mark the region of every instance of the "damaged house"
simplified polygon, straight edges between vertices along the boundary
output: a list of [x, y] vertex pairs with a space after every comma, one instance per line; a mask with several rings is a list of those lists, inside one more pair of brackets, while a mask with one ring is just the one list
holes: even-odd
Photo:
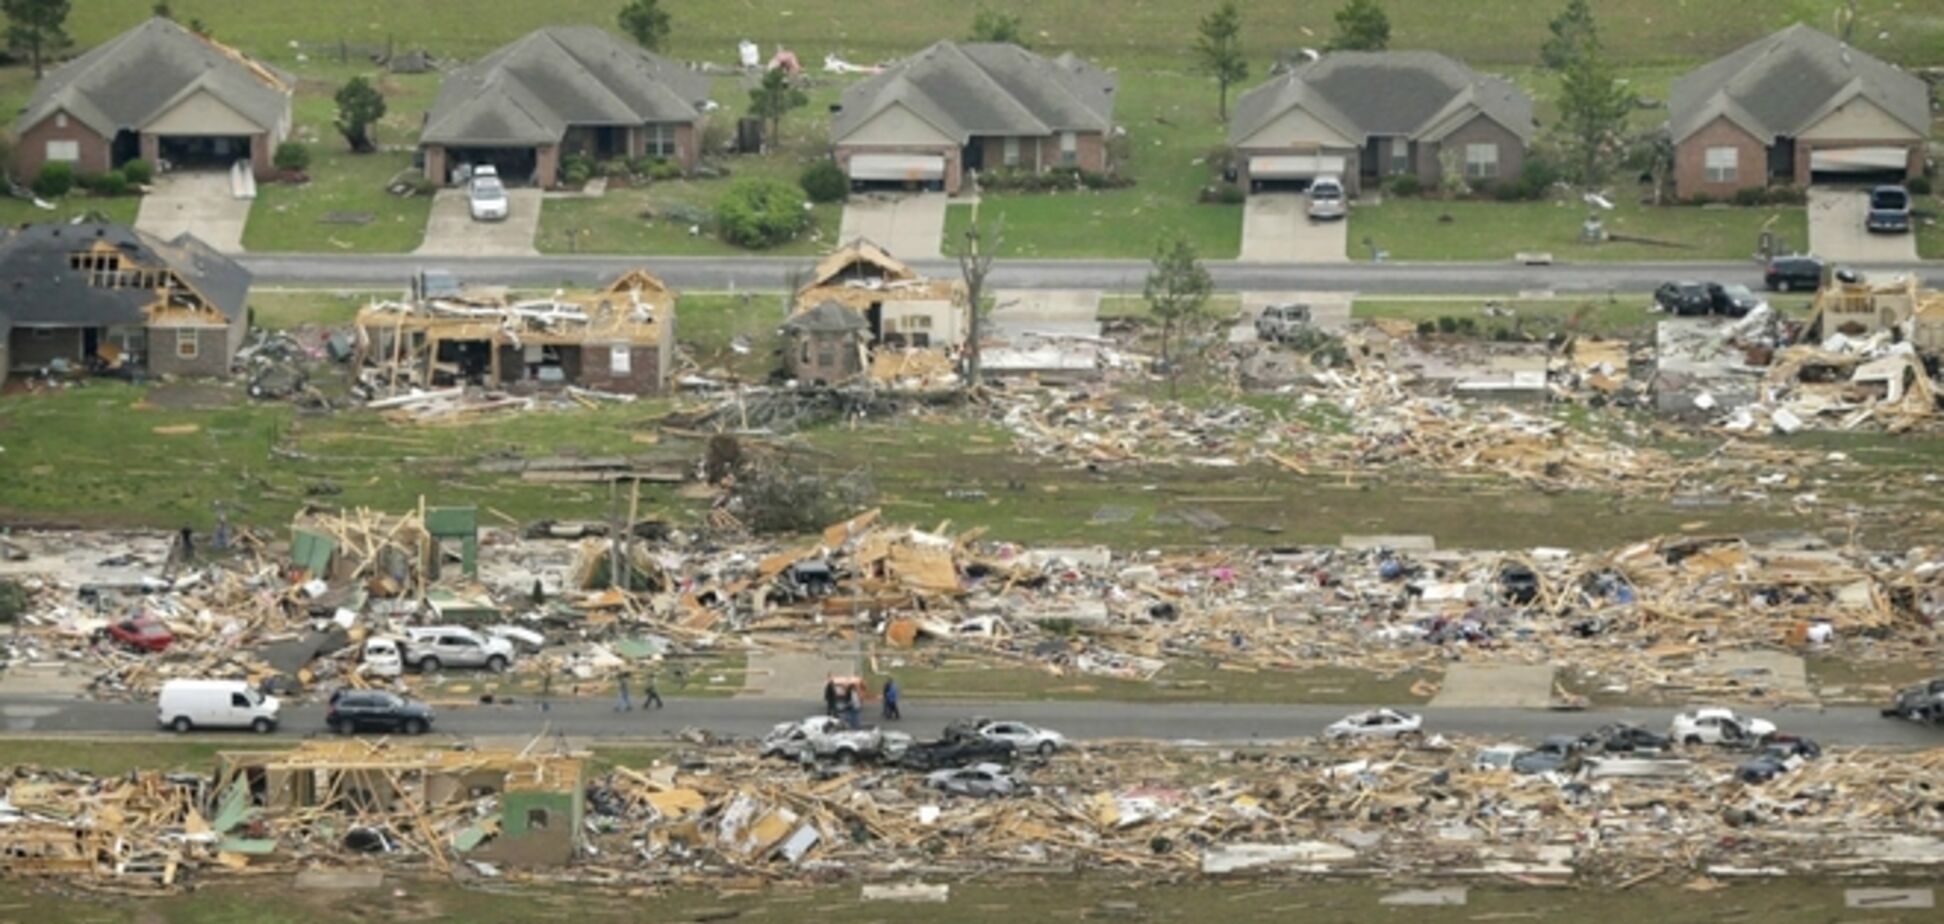
[[676, 293], [651, 273], [638, 269], [623, 274], [603, 289], [589, 292], [558, 292], [546, 297], [512, 301], [503, 292], [461, 289], [372, 304], [358, 313], [355, 361], [366, 385], [376, 393], [396, 393], [399, 389], [472, 385], [494, 388], [569, 386], [632, 394], [658, 393], [666, 387], [673, 349]]
[[[962, 281], [927, 279], [871, 241], [858, 238], [834, 252], [816, 266], [808, 283], [798, 290], [793, 315], [785, 324], [787, 372], [804, 381], [834, 382], [866, 368], [864, 350], [883, 356], [925, 353], [941, 359], [962, 344], [969, 325], [966, 292]], [[908, 372], [912, 362], [902, 358], [895, 366]]]
[[0, 382], [9, 373], [65, 373], [91, 369], [137, 375], [221, 376], [229, 373], [234, 354], [241, 346], [248, 326], [247, 297], [252, 277], [246, 269], [187, 233], [167, 242], [121, 224], [33, 224], [0, 240], [0, 276], [6, 288], [0, 303]]

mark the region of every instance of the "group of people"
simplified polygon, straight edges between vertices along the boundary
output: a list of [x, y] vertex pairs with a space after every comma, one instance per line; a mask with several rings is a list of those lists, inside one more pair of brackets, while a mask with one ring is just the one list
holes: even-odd
[[[834, 675], [829, 675], [823, 692], [827, 716], [843, 718], [850, 729], [861, 728], [861, 715], [864, 692], [862, 679], [840, 684]], [[883, 720], [892, 721], [902, 719], [899, 703], [900, 690], [894, 678], [886, 678], [882, 692]]]

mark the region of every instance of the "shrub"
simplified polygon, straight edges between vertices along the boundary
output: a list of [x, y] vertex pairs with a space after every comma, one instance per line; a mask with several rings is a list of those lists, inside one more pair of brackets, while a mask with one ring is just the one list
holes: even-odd
[[1238, 184], [1228, 183], [1221, 186], [1218, 195], [1218, 200], [1225, 205], [1240, 205], [1246, 202], [1247, 194]]
[[1238, 173], [1237, 156], [1233, 148], [1227, 145], [1219, 145], [1210, 149], [1205, 156], [1205, 161], [1214, 175], [1223, 179], [1232, 181]]
[[1427, 336], [1437, 332], [1438, 326], [1436, 322], [1429, 320], [1423, 320], [1418, 323], [1416, 329], [1417, 334], [1421, 336]]
[[1419, 195], [1422, 191], [1422, 182], [1416, 174], [1407, 173], [1393, 177], [1387, 184], [1388, 191], [1393, 195], [1400, 197], [1413, 197]]
[[612, 178], [627, 176], [632, 172], [628, 161], [622, 158], [617, 158], [599, 162], [595, 169], [595, 175]]
[[153, 166], [145, 160], [138, 158], [126, 162], [120, 169], [128, 181], [132, 184], [148, 184], [153, 178]]
[[0, 623], [11, 624], [27, 611], [30, 600], [30, 596], [26, 588], [14, 580], [0, 580]]
[[811, 201], [823, 203], [840, 201], [847, 196], [849, 189], [849, 179], [834, 160], [826, 158], [816, 161], [804, 168], [799, 177], [799, 184]]
[[1497, 201], [1506, 202], [1518, 201], [1527, 197], [1525, 188], [1520, 181], [1509, 180], [1496, 183], [1491, 188], [1492, 195]]
[[311, 164], [311, 152], [307, 145], [300, 142], [286, 141], [278, 145], [273, 156], [273, 164], [280, 171], [299, 173], [308, 170]]
[[564, 165], [561, 171], [562, 179], [564, 185], [575, 187], [584, 186], [592, 176], [593, 167], [590, 162], [583, 160], [575, 160]]
[[95, 194], [112, 197], [126, 195], [130, 189], [130, 184], [123, 170], [111, 170], [94, 178], [92, 189]]
[[685, 171], [680, 162], [666, 158], [656, 157], [649, 167], [648, 174], [651, 179], [661, 181], [676, 179], [682, 177]]
[[1713, 203], [1712, 197], [1706, 193], [1696, 193], [1688, 198], [1689, 204], [1696, 206], [1703, 206]]
[[1806, 193], [1800, 188], [1790, 185], [1779, 185], [1769, 189], [1765, 198], [1767, 203], [1773, 205], [1802, 205], [1806, 203]]
[[1525, 188], [1527, 198], [1537, 199], [1546, 196], [1549, 190], [1560, 181], [1561, 177], [1558, 167], [1546, 156], [1539, 151], [1530, 151], [1522, 166], [1519, 182]]
[[1911, 194], [1917, 196], [1926, 196], [1931, 195], [1933, 188], [1931, 180], [1928, 176], [1917, 176], [1908, 180], [1906, 187]]
[[1767, 199], [1767, 190], [1759, 187], [1737, 189], [1732, 196], [1733, 204], [1744, 207], [1761, 206]]
[[1436, 320], [1436, 326], [1439, 333], [1446, 334], [1452, 334], [1456, 332], [1458, 327], [1457, 319], [1449, 315], [1439, 316]]
[[72, 164], [59, 161], [44, 163], [32, 184], [33, 191], [38, 196], [45, 199], [54, 199], [65, 195], [75, 186], [75, 172]]
[[731, 185], [716, 207], [716, 221], [720, 235], [728, 242], [751, 248], [764, 248], [787, 242], [803, 230], [810, 221], [802, 191], [786, 183], [768, 179], [742, 179]]

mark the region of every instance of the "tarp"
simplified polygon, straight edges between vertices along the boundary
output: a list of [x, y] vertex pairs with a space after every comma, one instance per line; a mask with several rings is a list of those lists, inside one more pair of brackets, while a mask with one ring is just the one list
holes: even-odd
[[1864, 147], [1822, 150], [1813, 150], [1811, 154], [1811, 171], [1821, 173], [1865, 173], [1906, 170], [1908, 162], [1908, 150], [1902, 147]]
[[1260, 155], [1249, 158], [1249, 177], [1256, 180], [1295, 179], [1305, 179], [1323, 175], [1342, 175], [1345, 169], [1345, 158], [1341, 156], [1315, 155]]
[[895, 154], [854, 154], [849, 161], [849, 176], [855, 180], [878, 181], [934, 181], [943, 179], [945, 170], [945, 157], [940, 155]]

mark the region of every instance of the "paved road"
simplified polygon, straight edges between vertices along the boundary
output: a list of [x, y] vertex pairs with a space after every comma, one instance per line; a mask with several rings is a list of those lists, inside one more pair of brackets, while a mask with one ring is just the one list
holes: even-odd
[[[933, 735], [950, 719], [977, 715], [1011, 718], [1055, 728], [1077, 739], [1139, 738], [1235, 743], [1308, 737], [1356, 707], [1304, 705], [1163, 705], [1091, 702], [937, 703], [906, 701], [904, 729], [922, 737]], [[548, 730], [579, 738], [635, 738], [671, 735], [689, 726], [725, 735], [758, 736], [776, 723], [813, 714], [819, 703], [793, 708], [789, 702], [721, 699], [672, 700], [665, 710], [616, 714], [607, 700], [560, 702], [545, 714], [532, 705], [452, 707], [439, 711], [436, 729], [462, 736], [528, 735]], [[1576, 734], [1613, 721], [1634, 721], [1652, 729], [1665, 728], [1672, 711], [1631, 709], [1568, 713], [1532, 710], [1447, 708], [1424, 710], [1427, 731], [1523, 741], [1554, 734]], [[132, 733], [157, 731], [153, 705], [8, 697], [0, 702], [0, 724], [7, 733]], [[1874, 709], [1846, 708], [1821, 711], [1754, 712], [1775, 721], [1784, 732], [1806, 735], [1825, 744], [1916, 747], [1944, 745], [1944, 732], [1878, 716]], [[298, 737], [323, 731], [323, 707], [305, 706], [287, 710], [279, 736]]]
[[[422, 257], [410, 255], [252, 254], [240, 258], [261, 284], [399, 288], [414, 269], [428, 265], [447, 269], [474, 283], [534, 286], [591, 285], [644, 263], [676, 288], [707, 291], [736, 289], [782, 290], [790, 272], [811, 267], [814, 258], [565, 256], [523, 257]], [[1760, 267], [1754, 262], [1587, 264], [1535, 267], [1490, 263], [1410, 263], [1317, 265], [1220, 261], [1207, 264], [1220, 289], [1248, 291], [1315, 290], [1419, 294], [1510, 294], [1527, 291], [1571, 293], [1646, 292], [1668, 279], [1699, 277], [1760, 286]], [[1076, 289], [1140, 292], [1148, 266], [1144, 260], [1000, 260], [987, 284], [993, 288]], [[1924, 272], [1933, 286], [1944, 286], [1944, 263], [1864, 266], [1872, 272]], [[956, 276], [956, 263], [943, 260], [915, 260], [912, 265], [928, 275]]]

